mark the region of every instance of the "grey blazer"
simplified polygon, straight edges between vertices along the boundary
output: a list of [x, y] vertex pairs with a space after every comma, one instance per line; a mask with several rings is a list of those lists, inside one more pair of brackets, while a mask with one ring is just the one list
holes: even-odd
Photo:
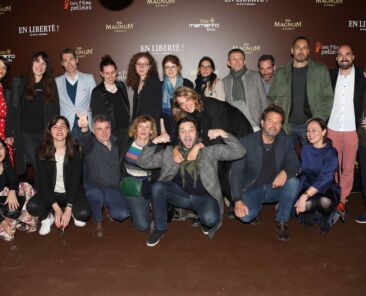
[[[60, 113], [68, 119], [71, 130], [74, 124], [75, 116], [77, 111], [89, 110], [91, 97], [91, 93], [96, 85], [94, 78], [92, 74], [87, 74], [79, 72], [78, 82], [75, 103], [74, 105], [68, 95], [66, 87], [66, 74], [64, 74], [55, 78], [56, 83], [58, 91], [60, 106]], [[89, 121], [89, 125], [91, 125], [91, 114], [90, 110], [88, 115]]]
[[[215, 231], [221, 226], [224, 208], [223, 197], [218, 176], [217, 161], [230, 161], [242, 158], [246, 152], [245, 148], [241, 145], [239, 140], [231, 134], [227, 138], [223, 138], [225, 144], [218, 144], [203, 148], [201, 151], [201, 159], [199, 163], [199, 166], [201, 181], [204, 187], [211, 196], [216, 199], [221, 212], [220, 223], [212, 230]], [[161, 173], [159, 181], [172, 181], [179, 169], [179, 164], [175, 163], [172, 156], [172, 146], [169, 146], [165, 149], [155, 153], [156, 145], [146, 145], [136, 163], [141, 167], [147, 169], [152, 169], [161, 168]]]
[[[246, 73], [242, 77], [248, 109], [249, 109], [247, 113], [238, 106], [233, 102], [232, 94], [233, 80], [232, 76], [229, 74], [223, 79], [225, 95], [225, 100], [230, 104], [240, 109], [245, 116], [253, 122], [260, 128], [260, 118], [263, 110], [267, 107], [268, 103], [265, 91], [260, 75], [256, 72], [248, 69]], [[248, 115], [249, 113], [250, 117]]]

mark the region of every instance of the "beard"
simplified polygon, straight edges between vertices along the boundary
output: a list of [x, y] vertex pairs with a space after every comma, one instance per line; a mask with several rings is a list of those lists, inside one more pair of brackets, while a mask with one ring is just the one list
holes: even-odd
[[351, 68], [352, 67], [352, 63], [348, 61], [340, 61], [338, 64], [341, 69], [346, 70]]

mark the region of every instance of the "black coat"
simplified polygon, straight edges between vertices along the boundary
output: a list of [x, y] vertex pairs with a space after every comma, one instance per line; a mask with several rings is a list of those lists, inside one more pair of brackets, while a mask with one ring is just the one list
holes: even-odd
[[[11, 98], [10, 100], [8, 118], [7, 122], [8, 126], [6, 129], [7, 133], [6, 137], [14, 137], [14, 144], [16, 149], [15, 158], [16, 169], [18, 174], [25, 174], [26, 164], [24, 154], [23, 139], [21, 131], [23, 114], [27, 111], [23, 109], [24, 105], [26, 85], [26, 76], [20, 76], [14, 78], [12, 82], [11, 91]], [[57, 88], [54, 82], [54, 89], [55, 99], [50, 102], [44, 104], [44, 118], [45, 126], [47, 126], [51, 118], [55, 116], [60, 114], [60, 109]]]

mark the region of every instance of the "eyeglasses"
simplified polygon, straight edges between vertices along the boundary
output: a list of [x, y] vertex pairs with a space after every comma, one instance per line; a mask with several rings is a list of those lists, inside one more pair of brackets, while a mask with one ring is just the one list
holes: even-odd
[[136, 63], [135, 66], [145, 68], [149, 68], [150, 66], [150, 64], [148, 64]]

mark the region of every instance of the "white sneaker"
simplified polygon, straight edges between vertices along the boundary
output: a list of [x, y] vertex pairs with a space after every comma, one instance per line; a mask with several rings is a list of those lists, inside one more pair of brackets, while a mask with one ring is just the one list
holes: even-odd
[[84, 227], [86, 224], [86, 222], [81, 221], [74, 218], [76, 217], [72, 216], [74, 220], [74, 225], [78, 227]]
[[41, 226], [39, 230], [39, 234], [42, 235], [46, 235], [50, 233], [51, 227], [54, 222], [54, 216], [50, 213], [47, 218], [41, 221]]

